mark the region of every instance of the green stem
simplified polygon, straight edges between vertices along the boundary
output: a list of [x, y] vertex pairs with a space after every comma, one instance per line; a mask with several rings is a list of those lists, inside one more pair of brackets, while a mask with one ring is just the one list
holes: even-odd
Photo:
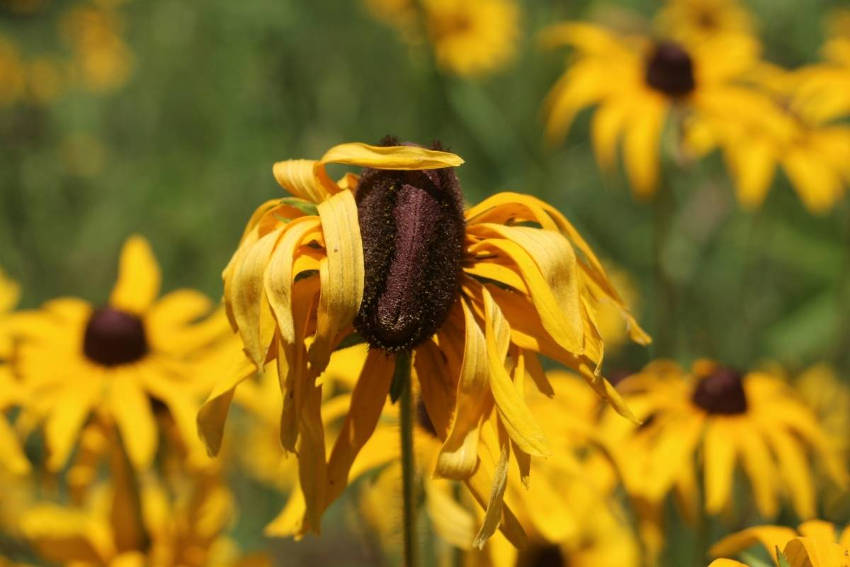
[[654, 357], [667, 357], [676, 355], [677, 346], [675, 308], [675, 287], [664, 265], [664, 256], [669, 240], [675, 206], [672, 189], [663, 175], [653, 202], [653, 249], [654, 271], [654, 301], [656, 312], [656, 318], [654, 338], [655, 350]]
[[405, 567], [417, 567], [416, 528], [415, 470], [413, 446], [413, 436], [414, 418], [413, 395], [411, 384], [411, 356], [409, 352], [404, 352], [397, 355], [394, 382], [400, 383], [400, 432], [403, 498], [403, 519], [404, 563]]

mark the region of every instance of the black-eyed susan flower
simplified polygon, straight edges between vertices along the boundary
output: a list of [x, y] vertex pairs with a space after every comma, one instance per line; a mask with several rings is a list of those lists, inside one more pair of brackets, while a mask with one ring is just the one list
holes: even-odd
[[433, 50], [436, 61], [439, 67], [449, 73], [461, 76], [479, 76], [496, 71], [504, 67], [514, 55], [519, 37], [519, 9], [514, 0], [425, 0], [418, 4], [413, 0], [366, 0], [370, 10], [379, 18], [396, 27], [408, 42], [421, 41], [422, 32]]
[[659, 503], [670, 491], [675, 491], [688, 514], [693, 518], [699, 473], [704, 477], [704, 504], [706, 513], [716, 514], [731, 508], [735, 472], [738, 464], [748, 479], [756, 508], [764, 518], [776, 517], [782, 499], [788, 500], [799, 517], [810, 518], [815, 514], [814, 462], [824, 467], [835, 482], [845, 482], [846, 472], [835, 448], [831, 445], [816, 418], [776, 370], [770, 369], [741, 373], [713, 362], [701, 360], [688, 372], [673, 362], [657, 361], [617, 385], [643, 424], [637, 428], [623, 427], [613, 418], [604, 426], [618, 455], [627, 489], [632, 494]]
[[154, 458], [160, 435], [158, 418], [173, 420], [194, 463], [200, 464], [206, 457], [195, 433], [194, 418], [197, 408], [198, 390], [209, 387], [196, 373], [190, 357], [208, 344], [211, 335], [228, 332], [222, 315], [216, 330], [198, 320], [212, 311], [212, 302], [199, 292], [188, 289], [176, 290], [157, 300], [160, 287], [160, 270], [146, 240], [135, 235], [126, 241], [121, 252], [118, 279], [107, 302], [98, 308], [81, 299], [64, 298], [48, 301], [40, 309], [16, 314], [11, 324], [17, 340], [14, 356], [14, 370], [31, 396], [26, 412], [42, 423], [48, 455], [47, 467], [54, 472], [62, 469], [87, 428], [116, 427], [131, 462], [139, 469], [147, 468]]
[[80, 5], [72, 6], [62, 17], [61, 27], [64, 38], [73, 52], [71, 70], [73, 77], [87, 89], [93, 92], [108, 92], [123, 86], [129, 79], [133, 66], [133, 55], [122, 35], [123, 22], [120, 14], [114, 9], [106, 5]]
[[[574, 49], [568, 68], [548, 94], [546, 102], [546, 135], [552, 142], [562, 139], [580, 111], [588, 107], [596, 107], [591, 122], [591, 135], [595, 154], [601, 168], [607, 171], [615, 167], [621, 143], [624, 164], [633, 192], [642, 198], [653, 195], [658, 183], [661, 157], [662, 135], [668, 118], [696, 115], [710, 121], [716, 116], [734, 117], [744, 114], [753, 106], [750, 90], [734, 82], [756, 61], [752, 43], [732, 36], [722, 36], [710, 42], [677, 42], [670, 35], [658, 40], [638, 35], [623, 35], [595, 24], [571, 22], [553, 26], [544, 32], [543, 41], [548, 46], [568, 45]], [[676, 140], [676, 152], [682, 152], [681, 140]]]
[[[408, 145], [371, 146], [355, 143], [333, 147], [319, 160], [290, 160], [274, 165], [275, 178], [296, 197], [270, 200], [259, 207], [248, 224], [238, 249], [224, 271], [225, 304], [253, 365], [217, 385], [199, 414], [200, 432], [213, 453], [220, 447], [224, 422], [237, 385], [270, 360], [277, 360], [283, 403], [280, 435], [284, 449], [297, 453], [304, 514], [298, 531], [318, 530], [322, 512], [343, 491], [355, 458], [376, 427], [392, 381], [395, 353], [412, 352], [415, 383], [441, 444], [434, 471], [437, 475], [460, 480], [475, 479], [477, 470], [492, 481], [485, 492], [487, 532], [492, 533], [502, 517], [502, 497], [511, 456], [521, 463], [548, 452], [544, 434], [523, 400], [525, 382], [547, 390], [537, 357], [540, 353], [577, 369], [597, 392], [610, 399], [621, 412], [628, 413], [615, 391], [598, 373], [604, 348], [597, 327], [598, 304], [608, 301], [621, 306], [634, 339], [645, 343], [648, 338], [626, 312], [592, 251], [560, 213], [538, 199], [513, 193], [500, 193], [464, 211], [460, 186], [452, 168], [463, 163], [455, 154]], [[322, 374], [338, 344], [356, 332], [372, 346], [351, 396], [350, 408], [328, 457], [322, 418]], [[349, 173], [334, 183], [324, 167], [331, 162], [365, 167], [360, 177]]]
[[[716, 557], [735, 555], [755, 545], [761, 545], [770, 555], [776, 567], [847, 567], [850, 563], [850, 525], [838, 533], [835, 525], [821, 520], [812, 520], [803, 523], [795, 530], [785, 526], [773, 526], [769, 525], [752, 527], [726, 537], [711, 548], [711, 554]], [[721, 558], [713, 561], [709, 567], [747, 567], [744, 563], [729, 559]]]
[[697, 116], [693, 118], [692, 148], [698, 153], [720, 146], [736, 187], [738, 199], [745, 207], [754, 208], [762, 203], [780, 166], [807, 209], [816, 213], [830, 210], [844, 193], [850, 178], [850, 169], [845, 158], [850, 150], [850, 129], [841, 121], [850, 111], [850, 97], [846, 97], [846, 87], [850, 86], [850, 72], [838, 73], [831, 66], [813, 65], [789, 71], [767, 64], [762, 64], [750, 75], [764, 93], [753, 99], [752, 112], [739, 116], [728, 115], [716, 117], [708, 122]]

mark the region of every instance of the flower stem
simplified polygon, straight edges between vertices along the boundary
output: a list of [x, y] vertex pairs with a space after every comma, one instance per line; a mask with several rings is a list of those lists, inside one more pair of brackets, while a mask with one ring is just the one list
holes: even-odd
[[396, 355], [396, 362], [394, 382], [401, 384], [400, 402], [400, 432], [403, 500], [403, 525], [404, 563], [405, 567], [417, 567], [416, 530], [415, 469], [413, 446], [413, 431], [414, 421], [413, 394], [411, 386], [411, 355], [408, 351]]
[[675, 205], [673, 192], [668, 180], [663, 175], [658, 191], [653, 200], [653, 248], [654, 278], [655, 330], [654, 334], [655, 357], [664, 356], [669, 357], [675, 355], [677, 350], [676, 311], [675, 287], [665, 265], [664, 257], [669, 242]]

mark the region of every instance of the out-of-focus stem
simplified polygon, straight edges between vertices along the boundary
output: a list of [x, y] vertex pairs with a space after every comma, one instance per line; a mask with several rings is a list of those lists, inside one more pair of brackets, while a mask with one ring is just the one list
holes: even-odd
[[416, 505], [415, 482], [415, 467], [413, 447], [413, 433], [414, 421], [413, 394], [411, 386], [411, 355], [407, 351], [396, 355], [395, 380], [401, 380], [400, 409], [400, 432], [403, 500], [403, 525], [404, 563], [405, 567], [418, 567], [416, 541]]

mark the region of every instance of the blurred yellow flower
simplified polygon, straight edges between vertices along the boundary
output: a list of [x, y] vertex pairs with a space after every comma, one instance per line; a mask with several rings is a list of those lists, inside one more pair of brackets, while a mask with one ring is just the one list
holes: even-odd
[[519, 10], [513, 0], [424, 0], [423, 5], [427, 35], [433, 47], [438, 65], [452, 73], [462, 76], [482, 75], [502, 68], [514, 55], [519, 34]]
[[796, 388], [800, 393], [803, 399], [814, 411], [819, 418], [825, 431], [844, 452], [845, 456], [850, 458], [850, 386], [840, 379], [833, 368], [825, 364], [819, 364], [811, 367], [799, 375], [795, 383]]
[[662, 33], [668, 33], [674, 40], [686, 43], [696, 43], [709, 42], [729, 36], [736, 40], [752, 42], [756, 52], [758, 48], [758, 40], [751, 14], [738, 0], [668, 0], [658, 13], [656, 19]]
[[[436, 466], [436, 475], [459, 480], [473, 479], [484, 454], [478, 439], [493, 435], [487, 450], [495, 452], [482, 541], [495, 530], [502, 515], [502, 497], [511, 455], [520, 462], [548, 453], [544, 434], [523, 400], [525, 375], [540, 389], [546, 386], [536, 355], [543, 354], [576, 369], [596, 391], [628, 415], [615, 390], [598, 374], [603, 351], [597, 323], [597, 306], [606, 300], [620, 305], [634, 339], [644, 343], [649, 339], [627, 313], [595, 256], [568, 221], [552, 207], [530, 196], [500, 192], [464, 213], [459, 185], [451, 168], [463, 162], [457, 155], [410, 145], [371, 146], [354, 143], [333, 147], [319, 160], [290, 160], [274, 165], [277, 182], [297, 197], [270, 200], [259, 207], [249, 222], [239, 248], [224, 271], [225, 304], [255, 368], [262, 368], [267, 360], [277, 360], [284, 403], [281, 424], [282, 447], [298, 454], [300, 484], [305, 509], [300, 531], [318, 530], [322, 512], [343, 491], [354, 459], [374, 431], [392, 381], [395, 352], [413, 351], [413, 371], [430, 420], [442, 442]], [[337, 345], [355, 330], [372, 346], [351, 396], [350, 408], [328, 459], [321, 416], [322, 384], [319, 379]], [[217, 385], [199, 414], [200, 431], [212, 453], [218, 450], [227, 413], [237, 386], [255, 372], [251, 366]], [[349, 173], [335, 184], [324, 170], [329, 162], [365, 167], [361, 178]]]
[[3, 79], [0, 83], [0, 107], [4, 106], [8, 106], [18, 101], [23, 95], [25, 91], [26, 79], [24, 65], [19, 53], [15, 45], [5, 38], [0, 35], [0, 75]]
[[839, 8], [832, 11], [827, 18], [828, 32], [828, 37], [822, 48], [822, 53], [825, 58], [846, 68], [850, 68], [850, 9], [844, 8]]
[[[604, 342], [607, 354], [615, 352], [628, 342], [628, 326], [620, 314], [620, 309], [616, 304], [604, 302], [599, 304], [598, 317], [599, 330]], [[630, 312], [637, 312], [639, 305], [639, 298], [635, 283], [629, 273], [622, 269], [609, 266], [607, 270], [613, 286], [619, 293], [623, 303]]]
[[4, 467], [16, 474], [24, 474], [30, 470], [29, 464], [21, 449], [16, 435], [5, 416], [5, 412], [9, 409], [23, 405], [26, 399], [26, 393], [14, 377], [8, 362], [12, 355], [13, 344], [11, 335], [6, 328], [11, 310], [17, 305], [20, 294], [20, 288], [18, 284], [6, 276], [0, 268], [0, 467]]
[[62, 31], [74, 54], [71, 66], [72, 71], [86, 88], [94, 92], [109, 91], [122, 86], [128, 81], [132, 70], [133, 62], [132, 53], [121, 37], [122, 22], [118, 13], [108, 8], [94, 5], [76, 5], [63, 16]]
[[423, 0], [418, 7], [416, 0], [366, 0], [366, 4], [375, 16], [398, 29], [406, 41], [413, 43], [419, 42], [423, 30], [433, 50], [438, 66], [449, 73], [465, 77], [482, 75], [494, 72], [504, 67], [514, 57], [519, 37], [519, 9], [514, 0]]
[[[116, 426], [129, 458], [135, 467], [143, 469], [152, 463], [160, 434], [156, 423], [159, 418], [174, 420], [193, 462], [199, 464], [207, 458], [195, 434], [194, 418], [199, 390], [207, 386], [196, 374], [193, 364], [187, 357], [205, 346], [209, 340], [210, 329], [196, 322], [213, 308], [210, 300], [197, 291], [186, 289], [174, 291], [157, 300], [160, 287], [160, 270], [146, 239], [134, 235], [126, 241], [121, 253], [118, 278], [106, 305], [96, 308], [84, 300], [73, 298], [52, 299], [39, 310], [18, 312], [10, 323], [16, 336], [14, 368], [31, 398], [24, 410], [43, 422], [49, 469], [56, 472], [65, 465], [85, 427]], [[219, 333], [227, 333], [226, 323], [219, 319]]]
[[815, 485], [808, 453], [814, 454], [814, 463], [824, 467], [836, 482], [846, 483], [846, 471], [838, 454], [813, 414], [775, 370], [753, 371], [743, 374], [710, 361], [700, 360], [688, 372], [672, 362], [656, 361], [637, 374], [623, 380], [618, 387], [643, 424], [635, 429], [611, 417], [602, 423], [618, 458], [628, 492], [652, 502], [660, 502], [671, 490], [675, 490], [689, 517], [695, 517], [697, 461], [701, 462], [705, 489], [705, 512], [717, 514], [731, 507], [736, 463], [740, 463], [749, 480], [756, 508], [764, 518], [777, 516], [781, 495], [789, 500], [798, 516], [808, 519], [815, 514]]
[[263, 558], [241, 561], [234, 544], [222, 535], [232, 519], [233, 499], [227, 488], [214, 477], [200, 477], [174, 487], [167, 487], [154, 477], [144, 476], [137, 486], [122, 478], [109, 485], [101, 485], [94, 490], [85, 507], [69, 507], [52, 503], [38, 503], [25, 512], [20, 519], [22, 533], [44, 560], [82, 567], [185, 567], [268, 566], [269, 562]]
[[[796, 530], [783, 526], [764, 526], [752, 527], [726, 537], [712, 547], [711, 554], [716, 557], [733, 555], [759, 544], [767, 550], [777, 567], [850, 567], [850, 526], [846, 527], [839, 536], [833, 524], [819, 520], [812, 520], [803, 523]], [[743, 563], [728, 559], [716, 559], [708, 567], [748, 567]]]
[[[655, 41], [643, 36], [621, 35], [594, 24], [573, 22], [552, 26], [544, 32], [543, 41], [548, 46], [570, 45], [575, 51], [567, 70], [548, 94], [546, 102], [546, 137], [553, 142], [563, 138], [580, 110], [592, 106], [596, 107], [591, 124], [591, 135], [596, 157], [602, 170], [611, 170], [616, 164], [619, 146], [622, 141], [625, 168], [634, 193], [640, 197], [652, 197], [658, 184], [664, 126], [670, 116], [679, 118], [695, 115], [710, 121], [719, 116], [733, 118], [747, 113], [752, 107], [750, 90], [733, 82], [756, 61], [753, 43], [734, 36], [722, 36], [710, 42], [679, 43], [671, 40]], [[682, 148], [677, 139], [674, 152], [681, 152]]]
[[[835, 69], [822, 65], [812, 65], [789, 71], [764, 63], [750, 75], [765, 93], [752, 100], [751, 111], [745, 115], [716, 118], [708, 122], [696, 116], [691, 125], [696, 132], [691, 139], [694, 151], [703, 152], [720, 146], [735, 184], [739, 201], [747, 208], [757, 207], [762, 203], [780, 165], [805, 206], [812, 212], [823, 212], [831, 209], [844, 193], [850, 178], [850, 165], [846, 160], [850, 147], [850, 128], [840, 121], [850, 112], [850, 98], [835, 77]], [[846, 87], [850, 87], [850, 70], [845, 70], [838, 79]]]

